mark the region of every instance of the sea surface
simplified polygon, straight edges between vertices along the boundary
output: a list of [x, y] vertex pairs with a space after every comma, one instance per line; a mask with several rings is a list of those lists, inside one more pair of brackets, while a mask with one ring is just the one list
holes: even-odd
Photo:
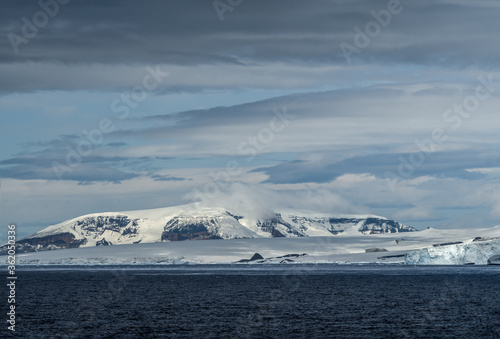
[[[205, 266], [66, 268], [62, 267], [21, 269], [17, 273], [16, 305], [17, 319], [15, 336], [28, 338], [227, 338], [500, 338], [500, 266], [422, 267], [388, 266], [282, 265], [258, 266], [254, 265], [220, 266]], [[4, 324], [0, 337], [12, 337]], [[7, 310], [6, 300], [3, 309]]]

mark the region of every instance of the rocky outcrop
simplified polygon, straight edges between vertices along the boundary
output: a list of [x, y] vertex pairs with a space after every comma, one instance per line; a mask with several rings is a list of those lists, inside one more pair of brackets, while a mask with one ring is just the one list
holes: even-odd
[[292, 216], [291, 218], [293, 222], [302, 226], [301, 230], [307, 229], [307, 225], [322, 224], [328, 231], [334, 235], [340, 234], [351, 228], [356, 228], [361, 234], [383, 234], [388, 233], [411, 232], [417, 231], [414, 227], [407, 226], [395, 221], [382, 218], [371, 217], [365, 218], [324, 218], [320, 217], [316, 218], [301, 217], [297, 216]]
[[113, 244], [107, 241], [106, 240], [104, 237], [103, 239], [96, 242], [96, 246], [108, 246]]
[[[58, 234], [50, 235], [39, 237], [28, 238], [20, 240], [16, 243], [17, 248], [16, 251], [18, 253], [33, 252], [38, 251], [60, 249], [71, 248], [75, 248], [80, 246], [86, 243], [86, 239], [80, 240], [76, 240], [74, 235], [70, 233], [60, 233]], [[2, 246], [0, 249], [0, 255], [3, 255], [7, 254], [7, 246]]]
[[450, 242], [437, 244], [433, 244], [433, 247], [439, 247], [453, 245], [462, 244], [464, 243], [460, 241], [458, 242]]
[[272, 237], [285, 237], [286, 235], [293, 236], [305, 236], [300, 231], [300, 227], [298, 230], [291, 225], [291, 224], [287, 222], [282, 218], [281, 214], [276, 214], [276, 216], [272, 218], [267, 219], [263, 221], [258, 221], [256, 226], [264, 232], [271, 233]]
[[73, 228], [77, 229], [78, 228], [87, 233], [102, 234], [106, 231], [110, 231], [122, 234], [123, 235], [132, 235], [137, 233], [138, 219], [134, 220], [129, 219], [127, 216], [117, 215], [119, 216], [101, 216], [84, 218], [83, 220], [77, 220]]
[[369, 253], [382, 252], [388, 252], [388, 250], [384, 248], [367, 248], [369, 249], [365, 249], [365, 253]]
[[259, 253], [255, 253], [250, 260], [251, 261], [264, 259]]
[[[176, 231], [169, 232], [167, 231], [163, 232], [161, 239], [163, 241], [174, 241], [195, 240], [219, 239], [223, 239], [216, 235], [210, 234], [207, 230], [199, 231], [198, 232], [187, 229], [186, 232]], [[197, 229], [197, 225], [193, 225], [193, 229]]]
[[220, 226], [228, 224], [231, 225], [239, 224], [238, 220], [242, 218], [229, 213], [224, 214], [226, 215], [216, 216], [202, 216], [198, 217], [186, 216], [177, 216], [168, 221], [161, 236], [161, 241], [172, 241], [195, 240], [218, 239], [223, 239], [223, 235]]
[[410, 232], [417, 231], [413, 227], [407, 226], [393, 220], [390, 220], [378, 218], [372, 218], [368, 218], [363, 221], [361, 225], [358, 229], [361, 233], [366, 234], [380, 234], [391, 233]]
[[307, 253], [297, 254], [288, 254], [281, 256], [265, 258], [260, 255], [259, 253], [255, 253], [252, 257], [251, 259], [243, 259], [236, 262], [237, 263], [291, 263], [295, 262], [296, 261], [292, 259], [300, 258], [299, 257], [307, 256]]

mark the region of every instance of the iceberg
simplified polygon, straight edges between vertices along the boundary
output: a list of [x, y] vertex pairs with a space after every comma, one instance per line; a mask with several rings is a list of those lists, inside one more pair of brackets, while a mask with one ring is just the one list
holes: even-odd
[[405, 264], [410, 265], [464, 265], [469, 264], [484, 265], [488, 264], [488, 259], [500, 255], [500, 239], [495, 240], [472, 242], [461, 244], [457, 244], [434, 247], [430, 247], [408, 252], [405, 256]]

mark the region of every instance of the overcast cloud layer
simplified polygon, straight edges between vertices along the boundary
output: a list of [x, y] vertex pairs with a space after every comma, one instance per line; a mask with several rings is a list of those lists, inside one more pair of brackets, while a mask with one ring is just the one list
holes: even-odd
[[0, 223], [18, 222], [28, 234], [49, 223], [92, 212], [162, 207], [200, 199], [213, 204], [224, 204], [236, 196], [278, 207], [299, 207], [333, 213], [375, 213], [418, 227], [484, 227], [500, 224], [498, 107], [500, 90], [499, 4], [494, 1], [259, 1], [184, 1], [59, 1], [47, 1], [46, 10], [33, 1], [4, 1], [0, 15], [0, 126], [2, 138], [0, 149]]

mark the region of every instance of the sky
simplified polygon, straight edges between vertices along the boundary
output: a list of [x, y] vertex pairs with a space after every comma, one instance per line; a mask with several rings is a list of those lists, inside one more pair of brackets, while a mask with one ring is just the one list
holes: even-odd
[[490, 227], [500, 224], [500, 138], [499, 134], [500, 80], [500, 2], [444, 0], [432, 1], [234, 0], [112, 1], [44, 0], [40, 1], [2, 1], [0, 15], [0, 225], [17, 224], [19, 235], [29, 235], [51, 224], [88, 213], [156, 208], [199, 201], [209, 205], [264, 205], [273, 209], [292, 208], [335, 214], [375, 214], [418, 228]]

